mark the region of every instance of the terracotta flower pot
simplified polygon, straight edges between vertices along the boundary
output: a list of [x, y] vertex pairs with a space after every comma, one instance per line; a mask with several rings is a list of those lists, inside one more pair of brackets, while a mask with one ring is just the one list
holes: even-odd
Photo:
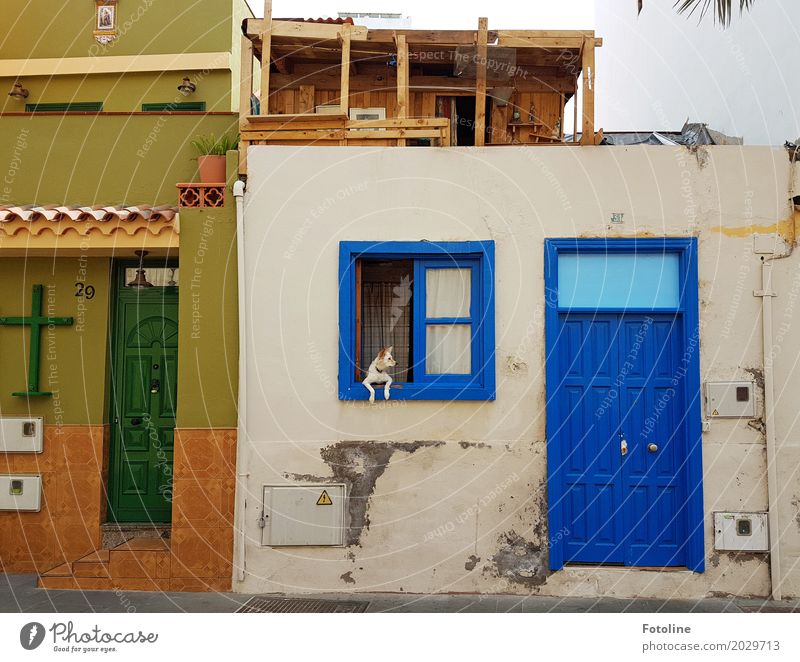
[[224, 183], [226, 180], [226, 157], [221, 155], [207, 155], [197, 157], [200, 182], [206, 184], [213, 184]]

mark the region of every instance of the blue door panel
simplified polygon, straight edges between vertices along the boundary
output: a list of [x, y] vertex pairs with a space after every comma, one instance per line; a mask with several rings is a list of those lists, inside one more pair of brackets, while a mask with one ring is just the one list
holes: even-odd
[[[566, 532], [564, 561], [653, 566], [686, 565], [686, 511], [685, 461], [687, 454], [685, 415], [680, 411], [684, 385], [680, 370], [681, 348], [681, 325], [677, 314], [559, 314], [559, 329], [555, 354], [558, 358], [560, 381], [555, 394], [564, 420], [556, 427], [555, 441], [561, 454], [561, 466], [553, 468], [553, 476], [563, 485], [561, 511]], [[628, 453], [621, 454], [621, 441], [627, 442]]]

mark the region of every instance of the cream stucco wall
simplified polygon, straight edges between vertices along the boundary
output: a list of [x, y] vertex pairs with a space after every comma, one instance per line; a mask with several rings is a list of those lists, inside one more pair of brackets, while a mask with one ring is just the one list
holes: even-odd
[[[247, 437], [243, 452], [247, 472], [246, 579], [233, 587], [246, 592], [342, 590], [428, 592], [452, 591], [634, 596], [768, 595], [770, 571], [764, 555], [735, 555], [713, 552], [713, 510], [767, 510], [764, 435], [747, 421], [714, 421], [703, 437], [706, 572], [570, 568], [551, 574], [547, 569], [547, 542], [559, 533], [547, 531], [544, 347], [543, 241], [545, 237], [636, 236], [697, 236], [700, 245], [701, 380], [749, 379], [761, 375], [760, 301], [751, 292], [759, 287], [760, 261], [752, 251], [752, 231], [793, 233], [789, 195], [792, 165], [781, 148], [704, 147], [695, 152], [667, 147], [523, 148], [302, 148], [250, 147], [246, 204]], [[341, 402], [337, 396], [338, 326], [338, 242], [342, 240], [495, 240], [497, 265], [496, 288], [497, 401], [491, 402]], [[350, 546], [343, 548], [263, 548], [257, 523], [262, 485], [335, 478], [351, 482], [361, 505]], [[783, 555], [786, 593], [800, 594], [800, 478], [800, 431], [793, 401], [800, 386], [800, 335], [785, 332], [777, 372]], [[780, 261], [776, 267], [776, 319], [783, 315], [792, 281], [800, 272], [800, 254]], [[624, 213], [623, 224], [611, 224], [611, 214]]]

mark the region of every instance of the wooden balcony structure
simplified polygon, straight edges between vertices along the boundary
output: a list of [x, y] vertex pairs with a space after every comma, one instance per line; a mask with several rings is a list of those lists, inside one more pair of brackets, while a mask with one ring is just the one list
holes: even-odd
[[[272, 18], [271, 0], [265, 0], [265, 19], [246, 19], [243, 25], [240, 100], [240, 171], [246, 175], [246, 149], [250, 144], [297, 145], [433, 145], [598, 145], [603, 134], [594, 132], [595, 49], [603, 44], [593, 31], [488, 30], [488, 19], [480, 18], [477, 30], [384, 30], [355, 25], [349, 20], [330, 22]], [[578, 94], [574, 108], [574, 135], [569, 141], [564, 140], [565, 105]]]

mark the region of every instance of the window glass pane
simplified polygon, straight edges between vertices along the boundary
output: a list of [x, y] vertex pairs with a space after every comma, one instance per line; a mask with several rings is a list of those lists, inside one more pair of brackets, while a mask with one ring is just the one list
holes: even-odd
[[426, 374], [471, 374], [471, 324], [458, 324], [456, 325], [427, 325], [426, 332]]
[[142, 273], [137, 273], [140, 271], [138, 267], [130, 267], [125, 269], [124, 281], [127, 287], [177, 287], [179, 278], [179, 267], [151, 267], [145, 264], [142, 269]]
[[426, 318], [470, 317], [471, 269], [445, 268], [431, 268], [426, 270]]
[[558, 258], [558, 303], [560, 307], [571, 308], [678, 308], [680, 295], [679, 284], [679, 255], [675, 253], [660, 254], [652, 253], [585, 253], [581, 254], [561, 254]]

